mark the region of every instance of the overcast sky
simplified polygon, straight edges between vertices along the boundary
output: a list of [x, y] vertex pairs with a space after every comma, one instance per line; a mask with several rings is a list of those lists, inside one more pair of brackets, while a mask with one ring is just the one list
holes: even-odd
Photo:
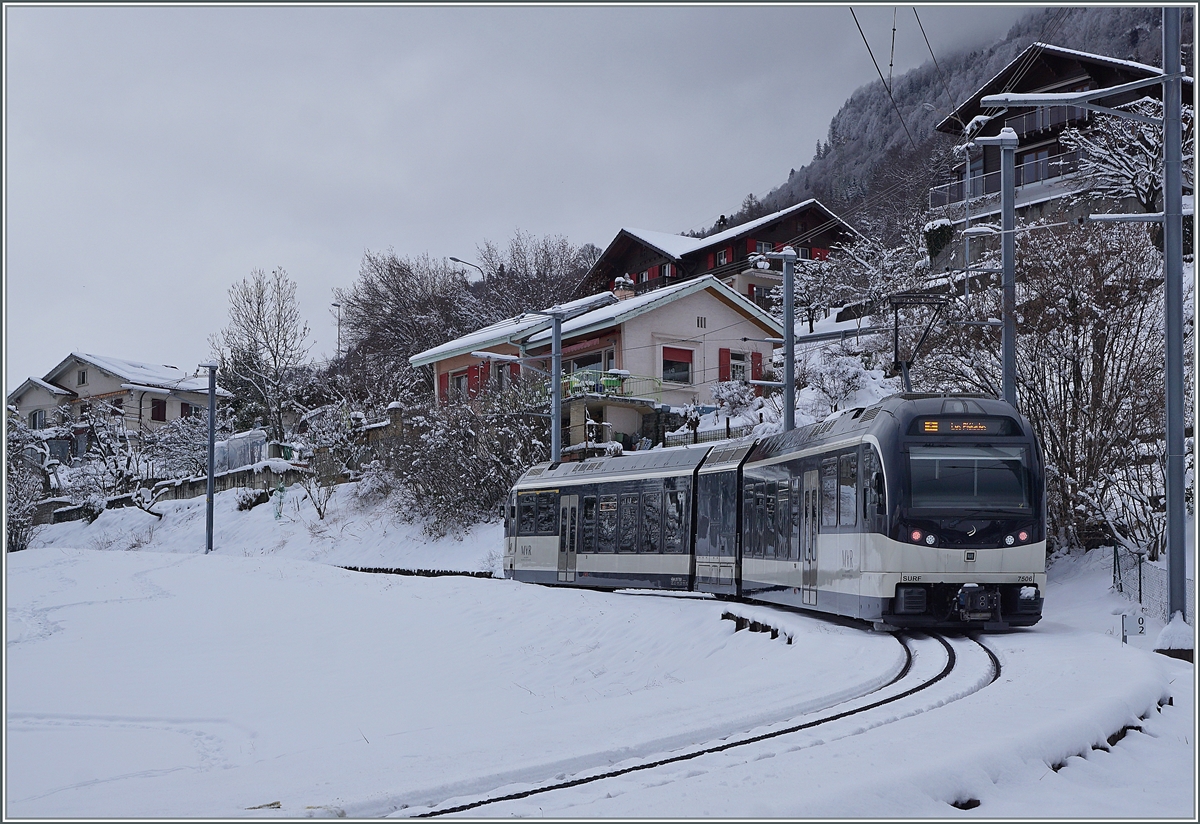
[[[473, 260], [485, 238], [503, 246], [516, 229], [605, 247], [622, 225], [671, 232], [702, 228], [737, 208], [747, 193], [764, 194], [810, 160], [832, 117], [855, 89], [878, 78], [848, 6], [698, 7], [27, 7], [5, 6], [5, 386], [11, 392], [28, 375], [42, 376], [72, 350], [174, 365], [190, 371], [210, 354], [208, 337], [226, 324], [227, 288], [257, 268], [283, 267], [297, 283], [301, 309], [311, 325], [314, 357], [332, 356], [337, 341], [330, 289], [352, 285], [365, 249]], [[1029, 6], [919, 6], [921, 20], [937, 56], [999, 40]], [[911, 7], [898, 7], [894, 59], [896, 74], [930, 60]], [[891, 53], [893, 6], [854, 7], [884, 73]]]

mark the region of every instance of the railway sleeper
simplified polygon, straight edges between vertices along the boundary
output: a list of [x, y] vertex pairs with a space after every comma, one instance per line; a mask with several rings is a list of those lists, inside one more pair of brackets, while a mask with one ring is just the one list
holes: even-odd
[[[1091, 750], [1108, 752], [1131, 731], [1143, 732], [1142, 727], [1135, 724], [1126, 724], [1120, 729], [1107, 737], [1107, 746], [1104, 744], [1093, 744]], [[1069, 759], [1069, 758], [1048, 766], [1056, 773], [1066, 766]], [[1075, 753], [1076, 757], [1086, 758], [1086, 752]]]

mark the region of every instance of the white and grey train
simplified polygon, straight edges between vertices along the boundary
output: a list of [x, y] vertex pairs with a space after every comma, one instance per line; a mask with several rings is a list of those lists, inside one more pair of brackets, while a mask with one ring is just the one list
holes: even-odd
[[533, 583], [605, 589], [638, 588], [707, 592], [719, 597], [772, 603], [869, 621], [877, 628], [999, 629], [1031, 625], [1040, 620], [1045, 586], [1046, 537], [1042, 454], [1029, 422], [1007, 403], [986, 396], [900, 394], [792, 431], [764, 438], [648, 451], [627, 456], [535, 465], [513, 487], [506, 507], [504, 576]]

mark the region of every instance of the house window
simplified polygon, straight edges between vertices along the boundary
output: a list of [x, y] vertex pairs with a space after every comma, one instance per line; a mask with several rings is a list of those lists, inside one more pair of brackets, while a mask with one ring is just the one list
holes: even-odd
[[467, 370], [463, 370], [450, 376], [450, 398], [453, 400], [467, 400], [469, 391], [469, 378]]
[[807, 260], [812, 258], [812, 254], [809, 247], [801, 247], [797, 249], [798, 258]]
[[180, 418], [186, 418], [191, 417], [197, 413], [197, 407], [185, 402], [181, 402], [180, 407]]
[[747, 370], [747, 358], [745, 353], [739, 352], [731, 352], [729, 356], [730, 360], [730, 365], [729, 380], [746, 381], [748, 377]]
[[39, 430], [45, 428], [45, 410], [41, 409], [31, 410], [29, 414], [29, 429]]
[[697, 327], [702, 329], [706, 328], [706, 323], [707, 319], [703, 316], [697, 316]]
[[661, 267], [661, 276], [665, 278], [671, 277], [672, 273], [672, 265], [669, 263], [664, 263]]
[[692, 366], [693, 354], [692, 350], [672, 347], [663, 347], [663, 381], [691, 384], [692, 380]]
[[638, 283], [645, 283], [649, 280], [649, 275], [648, 270], [638, 273], [637, 280]]
[[729, 262], [728, 258], [728, 254], [727, 250], [723, 249], [717, 252], [717, 265], [719, 266], [727, 264]]
[[759, 254], [766, 254], [774, 251], [774, 245], [772, 242], [764, 241], [756, 241], [756, 252]]
[[77, 375], [77, 385], [82, 386], [87, 384], [87, 369], [79, 369]]
[[166, 399], [156, 398], [151, 400], [151, 421], [166, 421], [166, 408], [167, 404]]
[[1024, 153], [1020, 156], [1016, 170], [1016, 185], [1023, 185], [1049, 178], [1049, 148], [1042, 149]]

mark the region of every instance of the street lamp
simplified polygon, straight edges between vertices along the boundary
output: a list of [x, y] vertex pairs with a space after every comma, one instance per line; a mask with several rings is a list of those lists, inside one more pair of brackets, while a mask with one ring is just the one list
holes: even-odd
[[209, 362], [199, 364], [199, 368], [208, 369], [208, 442], [207, 465], [206, 506], [206, 537], [205, 554], [211, 553], [213, 545], [213, 521], [215, 486], [214, 478], [215, 470], [215, 422], [216, 408], [215, 399], [217, 362]]
[[471, 266], [479, 271], [480, 271], [482, 280], [486, 283], [486, 275], [483, 269], [477, 265], [451, 256], [448, 260], [461, 264]]
[[330, 306], [337, 308], [337, 348], [336, 353], [337, 359], [340, 359], [340, 349], [341, 345], [340, 340], [340, 312], [341, 306], [340, 302], [333, 302]]

